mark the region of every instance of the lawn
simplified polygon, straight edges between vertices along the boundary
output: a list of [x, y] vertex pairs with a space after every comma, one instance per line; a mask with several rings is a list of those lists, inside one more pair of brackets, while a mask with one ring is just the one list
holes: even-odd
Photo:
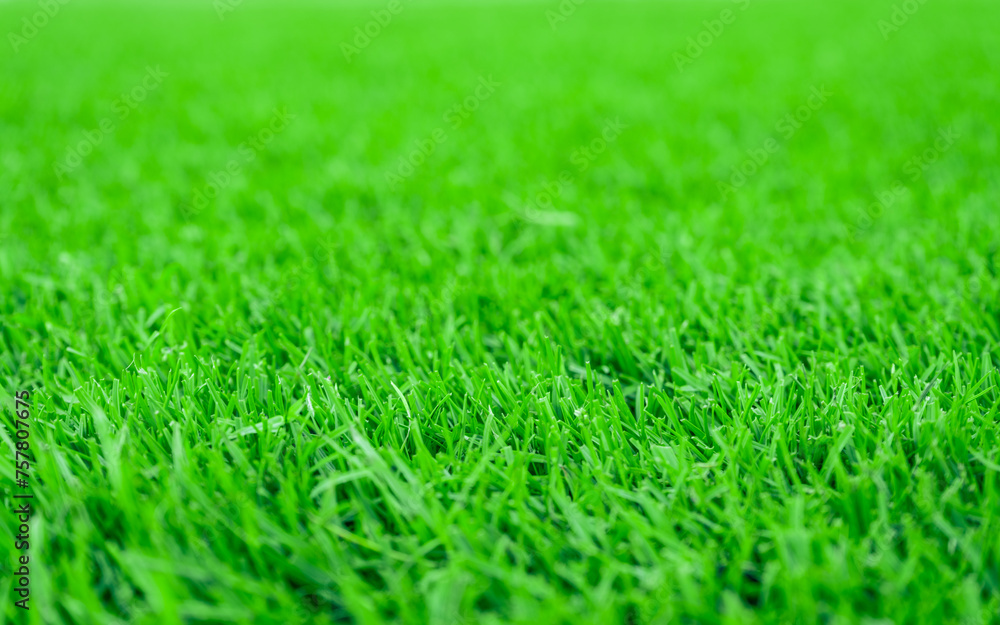
[[1000, 4], [982, 1], [601, 0], [499, 1], [390, 0], [358, 4], [232, 0], [182, 2], [0, 2], [0, 336], [1, 436], [0, 621], [31, 624], [319, 623], [548, 624], [733, 623], [1000, 624]]

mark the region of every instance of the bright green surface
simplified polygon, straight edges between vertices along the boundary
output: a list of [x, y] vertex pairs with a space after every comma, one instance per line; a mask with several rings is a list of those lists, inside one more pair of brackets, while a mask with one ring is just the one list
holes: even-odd
[[[997, 623], [1000, 610], [1000, 206], [997, 103], [1000, 98], [1000, 8], [995, 3], [930, 0], [886, 39], [878, 26], [894, 14], [891, 4], [795, 2], [585, 2], [553, 30], [546, 15], [557, 3], [442, 6], [411, 2], [348, 64], [340, 48], [370, 17], [367, 9], [268, 9], [249, 0], [220, 20], [207, 1], [199, 8], [115, 9], [75, 0], [21, 46], [0, 50], [0, 374], [4, 382], [2, 497], [11, 508], [13, 391], [33, 390], [32, 622], [451, 623]], [[8, 512], [0, 526], [0, 595], [9, 618], [15, 520]], [[680, 72], [675, 56], [726, 8], [734, 21]], [[723, 200], [719, 187], [742, 162], [764, 152], [769, 160]], [[435, 149], [406, 179], [386, 182], [414, 146], [430, 139]], [[104, 120], [100, 143], [70, 172], [55, 167]], [[2, 32], [18, 31], [37, 4], [0, 4]], [[194, 196], [231, 160], [236, 174], [212, 202]], [[814, 88], [828, 94], [798, 129], [781, 120], [808, 102]], [[524, 206], [564, 171], [564, 182], [552, 206]], [[149, 93], [134, 109], [115, 101], [147, 79]], [[593, 160], [578, 153], [606, 130], [614, 140]], [[291, 120], [273, 138], [259, 133], [286, 107]], [[453, 108], [467, 100], [478, 109], [459, 124]], [[934, 162], [913, 166], [938, 141]]]

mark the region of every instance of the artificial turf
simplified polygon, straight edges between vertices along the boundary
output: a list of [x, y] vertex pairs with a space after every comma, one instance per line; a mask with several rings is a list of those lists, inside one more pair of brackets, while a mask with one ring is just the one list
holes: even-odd
[[[0, 51], [0, 369], [4, 386], [0, 614], [17, 623], [867, 623], [1000, 623], [1000, 312], [999, 5], [987, 1], [813, 2], [392, 2], [347, 6], [246, 2], [115, 4], [71, 0], [32, 32], [23, 25], [42, 9], [32, 2], [0, 3], [0, 24], [10, 46]], [[32, 492], [30, 611], [15, 608], [16, 522], [13, 493]], [[29, 487], [16, 488], [14, 393], [31, 392]]]

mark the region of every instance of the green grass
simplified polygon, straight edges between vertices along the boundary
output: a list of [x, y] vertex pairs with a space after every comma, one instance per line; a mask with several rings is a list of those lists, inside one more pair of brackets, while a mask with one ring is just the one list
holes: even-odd
[[[27, 42], [0, 50], [0, 375], [4, 383], [2, 502], [13, 509], [14, 391], [32, 391], [31, 611], [13, 607], [16, 517], [5, 511], [0, 529], [0, 614], [17, 623], [827, 623], [1000, 623], [1000, 156], [998, 150], [1000, 7], [990, 2], [929, 0], [890, 33], [891, 2], [586, 2], [550, 27], [558, 3], [409, 3], [348, 63], [341, 47], [384, 5], [292, 8], [248, 0], [220, 19], [210, 4], [114, 5], [72, 0]], [[726, 8], [734, 19], [688, 64], [676, 57]], [[0, 33], [19, 32], [35, 3], [0, 3]], [[768, 159], [741, 183], [732, 170], [763, 154]], [[147, 80], [148, 94], [133, 108], [120, 98]], [[420, 145], [430, 154], [411, 170], [400, 163]], [[101, 141], [67, 168], [88, 132]], [[290, 117], [281, 131], [266, 133], [278, 110]], [[603, 152], [584, 154], [606, 132]]]

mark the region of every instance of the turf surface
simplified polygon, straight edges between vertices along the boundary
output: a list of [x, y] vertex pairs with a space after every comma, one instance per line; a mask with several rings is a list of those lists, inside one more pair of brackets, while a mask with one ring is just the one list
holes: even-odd
[[0, 523], [0, 615], [27, 623], [998, 623], [1000, 610], [1000, 225], [996, 103], [1000, 96], [1000, 5], [988, 2], [705, 2], [391, 3], [335, 8], [244, 3], [135, 6], [73, 0], [31, 35], [22, 22], [42, 9], [29, 2], [0, 3], [0, 27], [16, 36], [0, 54], [0, 362], [4, 391], [4, 509], [14, 506], [14, 392], [31, 391], [31, 611], [14, 608], [15, 515]]

